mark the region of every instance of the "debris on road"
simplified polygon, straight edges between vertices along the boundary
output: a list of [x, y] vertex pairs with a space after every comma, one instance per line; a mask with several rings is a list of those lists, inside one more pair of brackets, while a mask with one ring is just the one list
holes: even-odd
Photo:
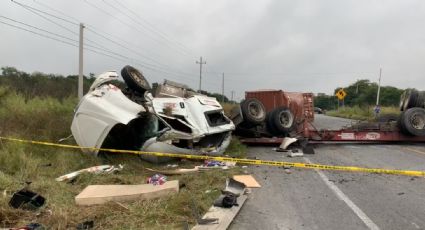
[[148, 168], [144, 168], [149, 171], [155, 172], [166, 175], [178, 175], [190, 173], [197, 172], [199, 172], [199, 167], [197, 166], [193, 167], [195, 168], [190, 169], [186, 169], [182, 168], [183, 169], [168, 170], [154, 169]]
[[305, 154], [303, 152], [298, 149], [294, 149], [290, 151], [289, 150], [288, 157], [301, 157]]
[[153, 199], [170, 195], [179, 192], [179, 180], [174, 180], [172, 181], [168, 181], [161, 185], [156, 186], [151, 184], [131, 185], [90, 185], [85, 188], [82, 192], [75, 197], [76, 205], [92, 205], [103, 204], [112, 201], [116, 201], [121, 202], [121, 201], [144, 200]]
[[45, 202], [45, 198], [42, 196], [32, 191], [26, 189], [22, 189], [14, 193], [12, 197], [9, 202], [10, 206], [16, 209], [20, 208], [26, 210], [35, 210], [43, 206]]
[[234, 175], [233, 178], [235, 180], [242, 183], [248, 188], [260, 188], [261, 186], [252, 175]]
[[147, 184], [158, 185], [163, 185], [166, 181], [167, 183], [167, 177], [161, 174], [154, 174], [153, 176], [149, 177], [148, 176], [147, 183]]
[[124, 166], [120, 164], [121, 165], [116, 166], [110, 165], [104, 165], [96, 166], [84, 169], [79, 170], [56, 178], [56, 181], [60, 181], [58, 182], [65, 181], [70, 181], [74, 179], [79, 175], [86, 172], [98, 174], [105, 173], [113, 173], [122, 170]]

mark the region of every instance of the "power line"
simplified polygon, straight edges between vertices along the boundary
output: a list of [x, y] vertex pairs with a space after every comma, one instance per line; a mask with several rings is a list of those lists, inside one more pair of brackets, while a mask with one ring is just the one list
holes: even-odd
[[183, 49], [190, 52], [190, 50], [186, 47], [180, 43], [170, 38], [164, 33], [156, 29], [153, 25], [149, 23], [144, 19], [137, 14], [122, 3], [118, 1], [114, 0], [117, 4], [118, 4], [123, 8], [124, 8], [128, 11], [133, 14], [137, 17], [141, 19], [144, 23], [149, 25], [151, 28], [148, 27], [142, 23], [141, 24], [139, 20], [136, 20], [132, 17], [131, 17], [127, 14], [117, 7], [111, 4], [104, 0], [103, 1], [103, 2], [112, 8], [116, 10], [126, 16], [133, 21], [139, 25], [147, 30], [151, 31], [152, 33], [156, 34], [163, 39], [169, 42], [171, 42], [179, 46]]
[[[108, 50], [104, 50], [104, 52], [94, 49], [99, 49], [96, 47], [92, 47], [93, 49], [84, 47], [84, 49], [92, 52], [118, 60], [124, 62], [130, 61], [144, 68], [149, 69], [153, 71], [165, 74], [169, 76], [176, 76], [174, 75], [176, 74], [157, 69], [138, 63], [137, 60], [132, 59], [122, 55], [118, 56], [113, 56], [117, 53], [111, 53], [114, 55], [110, 55]], [[75, 47], [79, 46], [76, 44], [50, 36], [31, 30], [2, 21], [0, 21], [1, 24], [4, 24], [33, 34], [56, 41]], [[64, 36], [48, 31], [47, 32], [47, 33], [52, 34], [59, 37], [63, 37]], [[195, 79], [189, 78], [193, 81]], [[79, 42], [75, 40], [74, 40], [72, 41]]]
[[142, 33], [147, 35], [154, 41], [158, 43], [161, 43], [169, 47], [170, 48], [174, 49], [174, 51], [176, 51], [181, 54], [188, 55], [180, 50], [177, 50], [175, 49], [167, 43], [163, 43], [144, 32], [139, 29], [140, 28], [135, 27], [128, 23], [115, 16], [111, 13], [101, 8], [86, 0], [84, 0], [85, 3], [98, 10], [106, 14], [110, 17], [115, 19], [125, 25]]
[[[175, 71], [169, 65], [165, 65], [154, 59], [146, 56], [134, 50], [123, 45], [115, 40], [111, 39], [100, 33], [95, 30], [90, 28], [91, 27], [95, 28], [95, 27], [89, 24], [85, 24], [87, 25], [86, 29], [94, 34], [107, 40], [112, 43], [132, 52], [145, 59], [149, 60], [162, 66], [166, 66], [168, 70]], [[79, 25], [77, 22], [80, 21], [74, 17], [67, 15], [64, 13], [45, 4], [43, 4], [34, 0], [37, 4], [41, 5], [55, 12], [65, 16], [71, 18], [76, 21], [75, 23], [61, 17], [30, 6], [20, 3], [18, 4], [28, 10], [29, 10], [33, 13], [37, 13], [30, 10], [34, 9], [33, 10], [53, 17], [69, 23]], [[84, 39], [88, 41], [89, 42], [94, 43], [93, 47], [97, 47], [97, 48], [110, 51], [109, 49], [104, 46], [100, 45], [97, 43], [87, 38]], [[187, 75], [191, 75], [192, 74], [185, 73], [180, 71], [176, 71], [181, 74]], [[147, 65], [150, 65], [155, 66], [155, 65], [149, 63], [143, 62]], [[77, 35], [79, 35], [78, 34], [72, 31], [71, 32], [73, 33]], [[130, 44], [130, 46], [135, 46], [134, 44]], [[65, 27], [65, 30], [66, 28], [69, 32], [69, 29]], [[43, 18], [47, 20], [49, 20], [44, 17]], [[49, 21], [53, 23], [55, 23], [50, 20]], [[123, 39], [121, 38], [117, 38], [121, 40]], [[106, 34], [107, 32], [102, 31]], [[127, 46], [128, 44], [130, 42], [127, 42]], [[42, 15], [36, 14], [40, 16]], [[59, 26], [63, 26], [61, 25], [59, 24]], [[156, 66], [160, 68], [162, 67]]]

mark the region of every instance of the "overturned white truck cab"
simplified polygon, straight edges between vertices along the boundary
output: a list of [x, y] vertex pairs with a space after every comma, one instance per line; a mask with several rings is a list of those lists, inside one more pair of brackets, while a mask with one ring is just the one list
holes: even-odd
[[[195, 93], [183, 85], [167, 81], [152, 90], [142, 73], [130, 66], [126, 66], [122, 69], [121, 74], [128, 88], [122, 90], [114, 84], [119, 78], [118, 74], [113, 71], [100, 74], [90, 88], [88, 93], [84, 96], [76, 107], [71, 129], [74, 138], [80, 147], [105, 148], [186, 154], [222, 155], [229, 144], [231, 139], [231, 132], [236, 128], [231, 120], [224, 115], [223, 109], [216, 99]], [[142, 159], [157, 163], [171, 160], [168, 158], [145, 155], [141, 155]], [[82, 151], [98, 155], [99, 151], [86, 148]]]

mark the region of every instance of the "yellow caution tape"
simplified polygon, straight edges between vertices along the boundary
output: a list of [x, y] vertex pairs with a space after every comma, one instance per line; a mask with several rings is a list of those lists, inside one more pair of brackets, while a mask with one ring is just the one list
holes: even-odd
[[82, 147], [75, 145], [60, 144], [48, 142], [37, 141], [18, 139], [16, 138], [0, 137], [0, 139], [10, 141], [40, 145], [59, 147], [64, 148], [79, 149], [83, 149], [95, 151], [103, 151], [117, 153], [128, 153], [140, 155], [150, 155], [162, 157], [170, 157], [191, 159], [225, 161], [234, 162], [242, 164], [260, 165], [277, 166], [314, 169], [329, 170], [345, 171], [358, 172], [377, 173], [382, 174], [405, 175], [410, 176], [418, 176], [425, 177], [425, 171], [401, 170], [386, 169], [374, 168], [366, 168], [351, 166], [338, 166], [315, 164], [296, 162], [272, 161], [263, 160], [257, 159], [246, 159], [226, 157], [213, 156], [199, 155], [192, 155], [168, 153], [156, 152], [149, 152], [133, 150], [124, 150], [101, 148], [86, 147]]

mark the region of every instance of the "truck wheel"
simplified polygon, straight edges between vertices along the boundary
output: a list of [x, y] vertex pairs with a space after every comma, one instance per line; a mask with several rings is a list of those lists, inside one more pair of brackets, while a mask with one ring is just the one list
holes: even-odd
[[291, 111], [287, 108], [283, 107], [279, 107], [274, 110], [271, 115], [271, 125], [272, 125], [280, 132], [284, 133], [288, 133], [293, 130], [294, 124], [295, 123], [294, 116]]
[[273, 136], [278, 136], [284, 134], [280, 132], [275, 128], [272, 117], [273, 113], [274, 110], [267, 113], [266, 118], [266, 127], [268, 132]]
[[418, 91], [418, 96], [417, 98], [415, 107], [425, 108], [425, 91], [420, 91], [419, 93]]
[[241, 105], [241, 109], [243, 116], [243, 118], [247, 123], [255, 125], [260, 124], [265, 121], [266, 115], [266, 111], [264, 106], [259, 100], [251, 98], [252, 99], [247, 99], [241, 102], [240, 107]]
[[404, 101], [404, 111], [405, 111], [410, 108], [416, 107], [418, 96], [418, 91], [414, 90], [410, 90], [408, 91], [407, 91], [405, 100]]
[[127, 65], [121, 70], [121, 74], [125, 82], [129, 88], [142, 94], [146, 91], [150, 90], [151, 88], [148, 82], [141, 72], [139, 71], [135, 68], [131, 66]]
[[416, 136], [425, 136], [425, 109], [416, 107], [415, 108], [411, 108], [405, 111], [402, 117], [401, 118], [401, 127], [403, 131], [403, 129], [410, 134]]

